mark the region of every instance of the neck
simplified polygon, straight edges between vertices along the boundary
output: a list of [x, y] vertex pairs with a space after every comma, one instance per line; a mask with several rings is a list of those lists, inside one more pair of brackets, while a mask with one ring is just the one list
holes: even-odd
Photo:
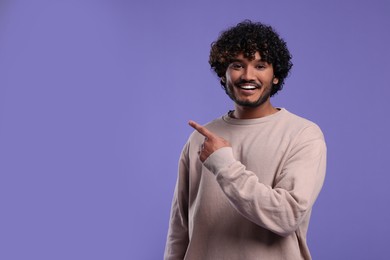
[[269, 102], [263, 104], [258, 107], [253, 107], [255, 108], [242, 106], [236, 104], [235, 107], [235, 111], [232, 112], [231, 116], [238, 119], [252, 119], [259, 118], [271, 115], [279, 111], [277, 108], [273, 107], [271, 103]]

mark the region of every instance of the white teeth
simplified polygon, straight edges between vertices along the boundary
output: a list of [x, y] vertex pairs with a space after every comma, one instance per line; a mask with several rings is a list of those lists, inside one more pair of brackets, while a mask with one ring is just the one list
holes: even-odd
[[248, 90], [252, 90], [257, 88], [256, 87], [251, 85], [242, 85], [244, 86], [240, 86], [240, 88]]

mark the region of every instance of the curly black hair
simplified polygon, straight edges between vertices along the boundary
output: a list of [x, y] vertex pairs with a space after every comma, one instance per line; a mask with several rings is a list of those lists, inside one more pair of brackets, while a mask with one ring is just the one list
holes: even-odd
[[[266, 25], [259, 22], [253, 22], [249, 20], [244, 20], [236, 25], [222, 32], [217, 40], [211, 44], [209, 63], [211, 67], [220, 78], [224, 77], [229, 64], [241, 53], [247, 58], [251, 60], [255, 58], [255, 53], [259, 52], [262, 60], [272, 64], [274, 71], [274, 76], [278, 79], [278, 83], [273, 85], [271, 92], [271, 96], [272, 96], [282, 89], [285, 79], [288, 75], [292, 65], [291, 59], [292, 57], [287, 47], [286, 43], [271, 26]], [[220, 83], [225, 88], [225, 84], [221, 79]]]

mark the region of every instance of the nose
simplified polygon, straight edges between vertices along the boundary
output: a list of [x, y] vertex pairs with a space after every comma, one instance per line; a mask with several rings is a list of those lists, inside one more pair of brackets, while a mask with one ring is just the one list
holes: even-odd
[[244, 80], [248, 81], [252, 81], [256, 80], [254, 70], [255, 69], [250, 66], [247, 66], [243, 71], [242, 76], [241, 74], [241, 79]]

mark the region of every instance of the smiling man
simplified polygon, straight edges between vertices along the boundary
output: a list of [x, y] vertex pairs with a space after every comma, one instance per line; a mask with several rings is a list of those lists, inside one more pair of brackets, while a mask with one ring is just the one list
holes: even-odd
[[311, 259], [306, 238], [312, 207], [321, 189], [325, 177], [326, 161], [326, 146], [322, 132], [317, 125], [290, 112], [284, 108], [273, 107], [270, 98], [281, 89], [292, 66], [291, 57], [284, 40], [269, 26], [249, 21], [244, 21], [222, 33], [211, 48], [209, 63], [220, 79], [220, 82], [226, 93], [234, 102], [234, 109], [221, 117], [203, 126], [193, 121], [188, 122], [195, 130], [184, 147], [179, 162], [178, 177], [172, 205], [170, 222], [164, 259], [210, 260], [227, 259], [247, 260], [262, 259]]

